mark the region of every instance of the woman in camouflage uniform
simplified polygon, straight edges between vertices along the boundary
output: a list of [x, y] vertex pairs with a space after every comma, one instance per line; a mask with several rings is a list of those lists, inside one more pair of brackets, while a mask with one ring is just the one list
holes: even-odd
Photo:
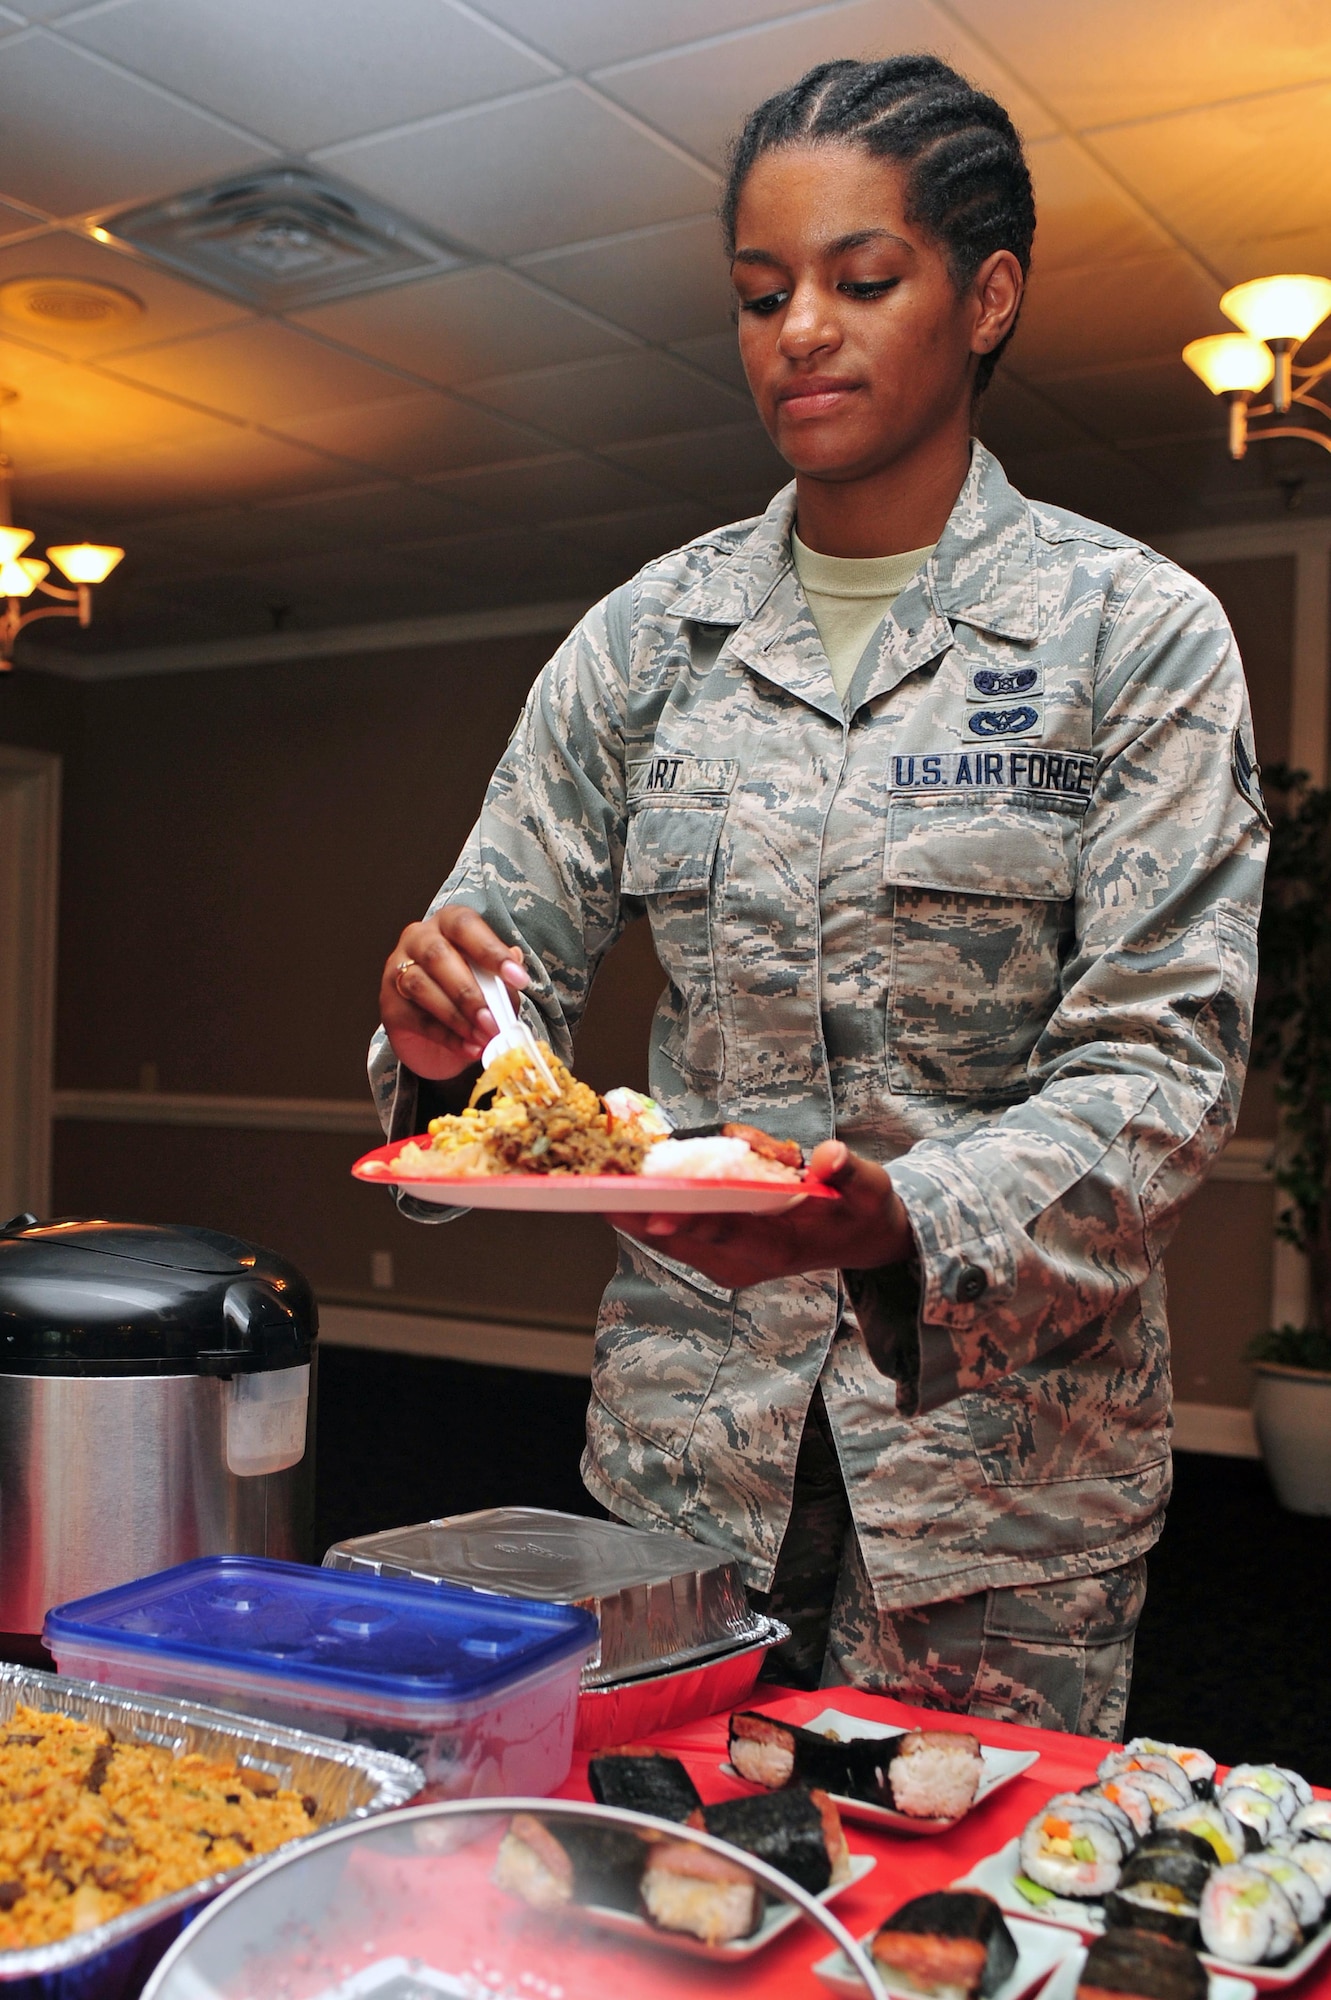
[[565, 1056], [597, 965], [627, 922], [645, 911], [668, 983], [653, 1024], [651, 1089], [678, 1125], [740, 1117], [801, 1141], [843, 1200], [761, 1218], [620, 1217], [620, 1261], [599, 1320], [583, 1477], [600, 1502], [631, 1523], [677, 1526], [742, 1556], [751, 1587], [795, 1628], [779, 1670], [812, 1685], [845, 1679], [935, 1706], [1111, 1735], [1120, 1734], [1145, 1567], [1168, 1498], [1170, 1399], [1162, 1256], [1182, 1206], [1233, 1129], [1246, 1058], [1264, 838], [1241, 668], [1223, 613], [1200, 584], [1128, 537], [1019, 496], [970, 432], [972, 404], [1016, 323], [1035, 219], [1022, 147], [1003, 109], [931, 57], [825, 64], [753, 114], [736, 146], [724, 209], [746, 371], [765, 425], [797, 476], [760, 519], [721, 529], [654, 563], [587, 615], [537, 681], [464, 853], [424, 922], [408, 925], [385, 969], [371, 1075], [391, 1135], [420, 1129], [417, 1080], [459, 1075], [493, 1030], [466, 959], [503, 971], [539, 1029]]

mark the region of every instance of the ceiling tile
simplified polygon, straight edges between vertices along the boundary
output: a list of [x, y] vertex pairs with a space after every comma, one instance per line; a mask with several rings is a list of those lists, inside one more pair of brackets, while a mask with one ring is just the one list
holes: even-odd
[[724, 522], [727, 517], [700, 500], [674, 501], [639, 511], [565, 523], [564, 533], [571, 539], [584, 542], [616, 565], [618, 572], [625, 577]]
[[1166, 223], [1220, 268], [1247, 246], [1284, 230], [1325, 232], [1331, 205], [1331, 152], [1326, 143], [1331, 124], [1331, 82], [1238, 102], [1096, 134], [1093, 146], [1128, 183], [1143, 193]]
[[649, 137], [584, 86], [569, 81], [507, 103], [456, 114], [404, 132], [329, 150], [325, 155], [342, 176], [447, 235], [496, 256], [507, 256], [709, 210], [716, 199], [713, 179]]
[[293, 316], [303, 325], [374, 357], [448, 386], [477, 378], [607, 354], [629, 345], [625, 337], [549, 297], [545, 292], [502, 269], [491, 267], [460, 271], [339, 301]]
[[462, 503], [493, 513], [510, 522], [558, 523], [575, 517], [646, 505], [663, 497], [652, 484], [588, 457], [568, 453], [520, 464], [446, 474], [430, 482], [431, 489]]
[[400, 476], [426, 476], [451, 469], [530, 457], [550, 448], [547, 441], [531, 431], [440, 393], [424, 393], [381, 403], [364, 405], [280, 425], [282, 435], [384, 472]]
[[1010, 351], [1017, 374], [1032, 379], [1139, 358], [1164, 358], [1180, 351], [1184, 343], [1197, 335], [1226, 329], [1214, 286], [1181, 254], [1036, 274]]
[[1227, 428], [1224, 401], [1216, 399], [1178, 358], [1095, 371], [1044, 383], [1044, 395], [1094, 436], [1116, 445], [1210, 433], [1223, 436]]
[[810, 0], [671, 0], [668, 8], [658, 0], [478, 0], [480, 11], [573, 69], [583, 70], [804, 10]]
[[716, 333], [726, 326], [731, 312], [732, 294], [718, 223], [712, 216], [702, 216], [601, 242], [576, 245], [530, 258], [525, 266], [535, 278], [584, 306], [652, 340], [673, 342]]
[[733, 421], [742, 409], [738, 398], [677, 366], [660, 354], [641, 350], [622, 357], [524, 375], [515, 375], [472, 386], [471, 394], [495, 409], [580, 445], [599, 445]]
[[1331, 77], [1331, 12], [1314, 0], [1167, 0], [1080, 0], [1072, 7], [1064, 0], [951, 0], [951, 4], [1073, 127], [1084, 128], [1304, 83], [1314, 77]]
[[623, 577], [617, 565], [590, 548], [539, 529], [525, 527], [484, 532], [419, 546], [415, 552], [421, 572], [427, 571], [449, 608], [588, 596], [589, 601]]
[[67, 215], [176, 191], [267, 157], [266, 149], [227, 129], [207, 114], [171, 100], [154, 89], [37, 29], [0, 43], [0, 190], [52, 214]]
[[[182, 281], [72, 231], [54, 231], [0, 251], [0, 286], [18, 278], [52, 275], [87, 279], [133, 293], [145, 310], [138, 320], [108, 328], [94, 321], [89, 327], [50, 320], [39, 327], [28, 321], [21, 322], [21, 334], [55, 351], [82, 357], [100, 355], [218, 327], [249, 317], [244, 308], [202, 288]], [[0, 328], [7, 323], [0, 303]]]
[[15, 464], [19, 478], [41, 466], [82, 465], [108, 452], [139, 457], [165, 445], [220, 438], [233, 432], [233, 425], [150, 392], [53, 359], [38, 358], [15, 343], [0, 340], [0, 382], [18, 391], [18, 399], [2, 412], [5, 447]]
[[681, 51], [594, 73], [598, 86], [692, 151], [722, 167], [728, 143], [748, 113], [762, 98], [791, 84], [816, 63], [841, 57], [874, 58], [909, 49], [927, 48], [954, 62], [981, 86], [995, 91], [1028, 138], [1052, 131], [1052, 122], [1006, 72], [1000, 72], [970, 38], [922, 0], [848, 0], [843, 4]]
[[389, 397], [398, 387], [406, 397], [411, 386], [366, 361], [336, 352], [297, 330], [270, 320], [254, 321], [217, 333], [123, 355], [115, 363], [116, 372], [210, 408], [257, 422], [294, 418]]
[[1036, 195], [1037, 227], [1034, 256], [1040, 270], [1053, 270], [1114, 259], [1146, 256], [1176, 247], [1167, 234], [1074, 139], [1058, 138], [1038, 141], [1027, 149]]
[[723, 334], [710, 335], [703, 338], [674, 343], [672, 350], [686, 361], [725, 382], [746, 397], [750, 394], [739, 353], [736, 331], [732, 326]]
[[552, 73], [552, 64], [516, 49], [510, 40], [445, 0], [344, 0], [229, 0], [127, 0], [127, 4], [90, 13], [65, 29], [71, 38], [291, 150], [301, 150], [441, 112], [540, 82]]
[[18, 488], [31, 493], [33, 505], [84, 517], [89, 522], [133, 522], [173, 508], [195, 509], [228, 501], [249, 501], [347, 483], [346, 466], [280, 440], [235, 427], [218, 425], [216, 434], [182, 449], [127, 453], [24, 480], [20, 470]]
[[759, 425], [752, 422], [741, 426], [616, 446], [607, 453], [614, 461], [660, 483], [707, 500], [739, 492], [764, 491], [770, 496], [794, 476]]
[[1177, 488], [1156, 478], [1150, 469], [1090, 445], [1079, 451], [1039, 454], [1020, 460], [1011, 467], [1020, 490], [1031, 499], [1064, 508], [1134, 536], [1148, 535], [1185, 522], [1186, 498]]

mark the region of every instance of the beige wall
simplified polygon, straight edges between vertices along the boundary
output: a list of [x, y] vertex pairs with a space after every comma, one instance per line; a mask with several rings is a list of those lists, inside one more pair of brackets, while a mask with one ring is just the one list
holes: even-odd
[[[361, 1093], [379, 969], [401, 926], [424, 906], [465, 834], [487, 776], [548, 647], [530, 637], [424, 651], [73, 686], [20, 675], [0, 691], [0, 737], [62, 749], [66, 761], [57, 1083], [66, 1088], [133, 1089], [150, 1063], [163, 1091], [349, 1099]], [[200, 1221], [273, 1243], [305, 1268], [325, 1297], [586, 1328], [612, 1261], [609, 1236], [597, 1222], [480, 1215], [437, 1230], [404, 1223], [383, 1195], [349, 1180], [354, 1137], [61, 1122], [56, 1139], [56, 1210]], [[1241, 1347], [1269, 1316], [1272, 1199], [1267, 1186], [1211, 1183], [1188, 1211], [1168, 1259], [1179, 1397], [1242, 1406], [1250, 1393]], [[1259, 753], [1267, 762], [1288, 755], [1293, 561], [1283, 556], [1206, 565], [1199, 571], [1229, 607], [1247, 660]], [[646, 1028], [660, 977], [641, 925], [613, 953], [594, 995], [579, 1050], [579, 1069], [596, 1085], [642, 1081]], [[1270, 1081], [1256, 1078], [1245, 1099], [1242, 1132], [1258, 1138], [1274, 1130]], [[371, 1256], [393, 1252], [394, 1290], [371, 1293]]]

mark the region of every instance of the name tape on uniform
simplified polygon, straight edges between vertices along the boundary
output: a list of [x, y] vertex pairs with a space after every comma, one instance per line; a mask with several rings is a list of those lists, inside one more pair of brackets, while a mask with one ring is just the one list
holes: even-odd
[[656, 755], [649, 759], [631, 761], [628, 768], [628, 788], [630, 799], [652, 796], [709, 793], [728, 793], [733, 789], [738, 769], [738, 761], [703, 759], [673, 755]]
[[1091, 755], [1012, 749], [894, 755], [889, 762], [889, 780], [892, 791], [961, 790], [1022, 790], [1088, 800], [1092, 794], [1098, 760]]

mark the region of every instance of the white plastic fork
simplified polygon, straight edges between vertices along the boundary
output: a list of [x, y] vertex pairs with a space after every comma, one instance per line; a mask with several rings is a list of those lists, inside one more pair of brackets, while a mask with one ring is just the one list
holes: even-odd
[[533, 1068], [554, 1099], [559, 1097], [558, 1084], [531, 1031], [518, 1017], [508, 987], [498, 975], [483, 971], [473, 963], [472, 969], [488, 1008], [497, 1023], [498, 1032], [488, 1043], [482, 1052], [482, 1064], [487, 1068], [502, 1052], [519, 1048], [526, 1054]]

